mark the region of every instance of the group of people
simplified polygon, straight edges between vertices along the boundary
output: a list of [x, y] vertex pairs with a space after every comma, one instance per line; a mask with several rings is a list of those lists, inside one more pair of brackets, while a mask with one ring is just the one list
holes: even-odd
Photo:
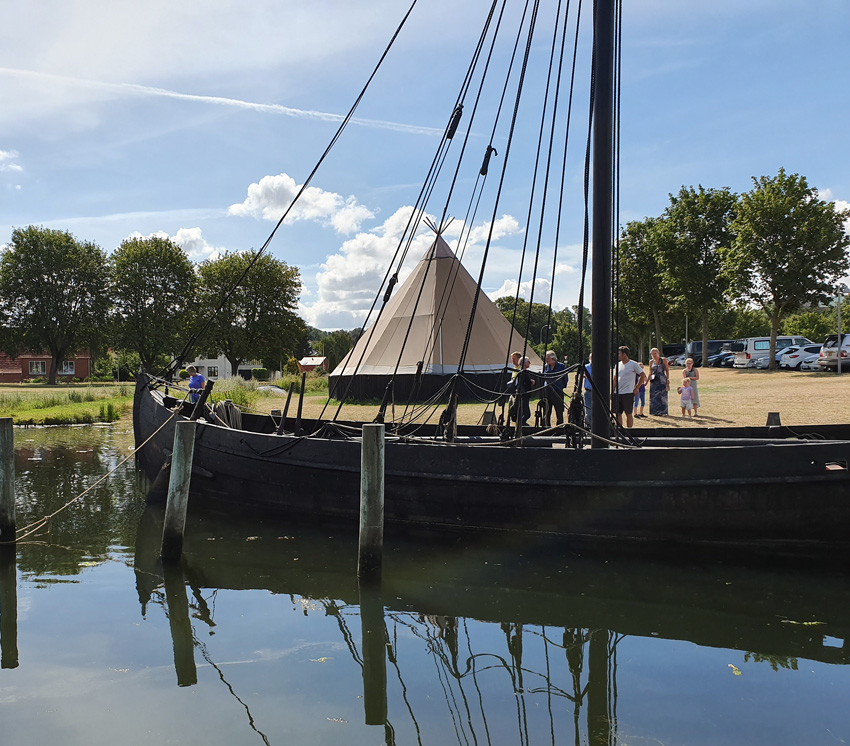
[[[635, 417], [645, 417], [644, 412], [647, 383], [649, 386], [649, 414], [653, 416], [665, 416], [669, 414], [668, 399], [671, 382], [670, 365], [657, 348], [652, 348], [648, 376], [641, 364], [629, 358], [629, 347], [621, 346], [618, 350], [619, 361], [617, 367], [617, 395], [615, 399], [615, 413], [622, 427], [624, 414], [627, 428], [633, 426]], [[688, 358], [682, 373], [682, 383], [677, 388], [683, 417], [697, 415], [700, 404], [698, 390], [699, 370], [695, 368], [693, 359]], [[591, 398], [585, 394], [586, 409]]]
[[[649, 416], [668, 416], [668, 400], [671, 383], [670, 365], [657, 348], [652, 348], [647, 372], [640, 363], [630, 359], [630, 350], [626, 345], [618, 348], [619, 361], [616, 370], [616, 395], [612, 397], [613, 409], [621, 426], [633, 427], [635, 417], [643, 419], [648, 386]], [[550, 350], [546, 352], [542, 375], [530, 374], [530, 359], [517, 352], [511, 354], [513, 369], [507, 392], [515, 398], [511, 419], [527, 426], [531, 415], [529, 395], [535, 389], [541, 389], [541, 397], [546, 404], [545, 425], [551, 426], [551, 414], [554, 410], [557, 425], [564, 424], [565, 390], [568, 383], [567, 365], [559, 361], [555, 352]], [[700, 404], [698, 388], [699, 370], [695, 368], [693, 359], [688, 358], [682, 373], [681, 385], [677, 387], [683, 417], [697, 415]], [[583, 386], [583, 399], [586, 422], [590, 426], [592, 419], [593, 386], [592, 381], [592, 354], [586, 364]]]

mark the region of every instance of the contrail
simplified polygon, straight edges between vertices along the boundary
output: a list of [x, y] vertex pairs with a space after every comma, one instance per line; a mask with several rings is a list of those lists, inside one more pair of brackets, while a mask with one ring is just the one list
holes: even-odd
[[[225, 97], [191, 94], [160, 88], [131, 83], [112, 83], [6, 67], [0, 67], [0, 75], [45, 80], [94, 89], [112, 91], [128, 95], [161, 97], [216, 105], [275, 114], [298, 118], [340, 123], [344, 119], [343, 115], [333, 113], [287, 107], [279, 104], [266, 104]], [[389, 130], [410, 134], [433, 136], [442, 136], [444, 129], [379, 120], [356, 118], [352, 118], [350, 123], [365, 127]]]

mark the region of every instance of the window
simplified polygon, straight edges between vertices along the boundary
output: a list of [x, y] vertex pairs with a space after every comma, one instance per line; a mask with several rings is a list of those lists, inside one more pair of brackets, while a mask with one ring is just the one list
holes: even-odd
[[760, 350], [764, 351], [769, 350], [770, 342], [769, 340], [758, 340], [754, 342], [754, 350]]
[[75, 375], [75, 361], [63, 361], [59, 368], [58, 375]]
[[208, 366], [208, 377], [213, 378], [217, 378], [219, 374], [218, 371], [218, 366]]
[[30, 375], [47, 375], [47, 365], [46, 361], [29, 361], [29, 371]]

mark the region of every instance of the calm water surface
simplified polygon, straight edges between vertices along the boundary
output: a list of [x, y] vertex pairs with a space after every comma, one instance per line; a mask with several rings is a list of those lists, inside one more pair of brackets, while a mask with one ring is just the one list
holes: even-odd
[[[162, 515], [146, 506], [131, 460], [105, 484], [96, 488], [0, 562], [0, 712], [3, 746], [133, 744], [403, 744], [479, 746], [501, 744], [837, 744], [850, 742], [850, 584], [847, 576], [790, 567], [756, 570], [696, 562], [651, 562], [612, 556], [588, 557], [515, 541], [472, 538], [388, 537], [382, 594], [360, 594], [354, 578], [356, 541], [352, 533], [191, 513], [183, 564], [164, 572], [157, 558]], [[133, 438], [127, 426], [16, 430], [19, 526], [57, 509], [128, 455]]]

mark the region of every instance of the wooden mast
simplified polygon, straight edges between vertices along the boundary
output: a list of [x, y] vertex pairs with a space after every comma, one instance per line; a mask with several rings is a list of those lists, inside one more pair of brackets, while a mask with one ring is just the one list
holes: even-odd
[[[611, 436], [608, 405], [611, 400], [610, 358], [611, 338], [611, 282], [613, 199], [613, 112], [614, 90], [614, 0], [597, 0], [593, 22], [594, 32], [594, 71], [595, 89], [593, 106], [592, 189], [592, 317], [591, 350], [593, 354], [592, 379], [595, 390], [592, 403], [592, 434], [607, 439]], [[607, 442], [594, 438], [591, 445], [595, 448], [607, 448]]]

